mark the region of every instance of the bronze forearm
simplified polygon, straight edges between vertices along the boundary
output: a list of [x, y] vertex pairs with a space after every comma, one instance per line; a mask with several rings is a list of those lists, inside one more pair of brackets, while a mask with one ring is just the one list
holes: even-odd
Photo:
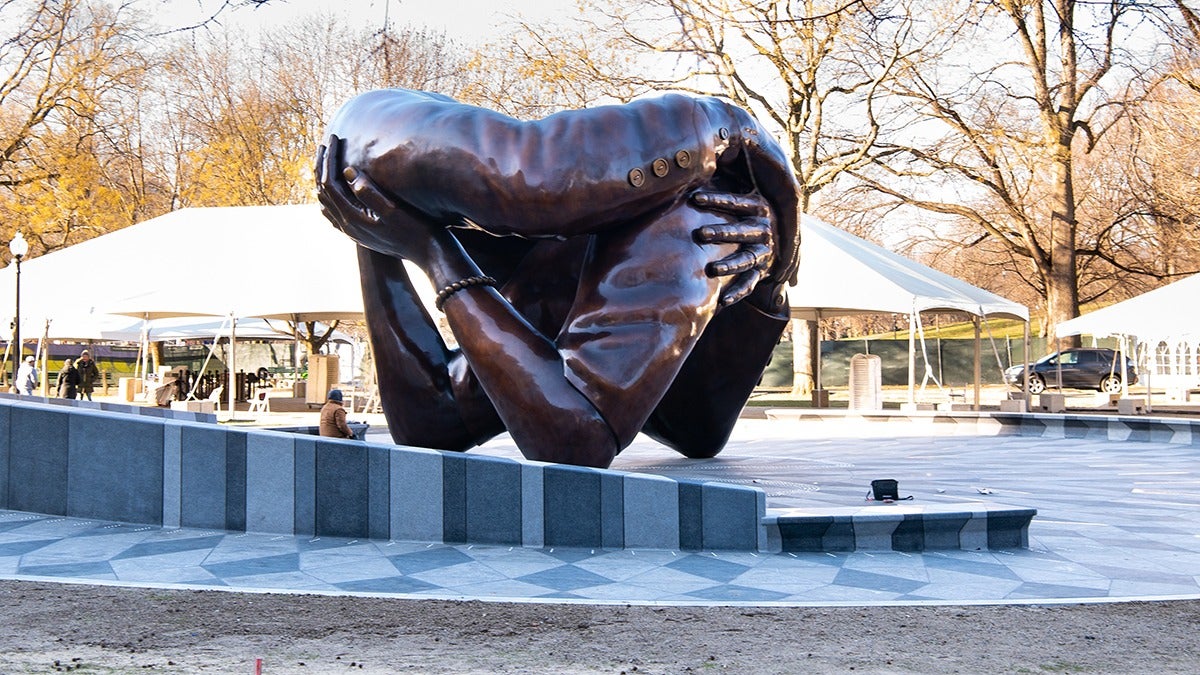
[[454, 225], [466, 220], [494, 234], [562, 237], [599, 231], [662, 206], [711, 179], [718, 168], [718, 157], [741, 138], [751, 118], [722, 101], [673, 95], [616, 106], [562, 112], [537, 121], [524, 122], [490, 111], [411, 91], [385, 90], [366, 93], [346, 103], [333, 122], [329, 132], [345, 140], [343, 163], [366, 171], [388, 195], [444, 224]]

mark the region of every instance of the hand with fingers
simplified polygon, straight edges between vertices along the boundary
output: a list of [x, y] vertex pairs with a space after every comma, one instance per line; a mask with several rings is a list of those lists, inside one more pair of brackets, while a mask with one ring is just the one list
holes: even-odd
[[690, 196], [690, 201], [699, 208], [730, 215], [740, 218], [736, 223], [703, 225], [694, 231], [693, 236], [701, 244], [735, 244], [740, 247], [732, 254], [707, 265], [705, 271], [709, 277], [733, 276], [733, 280], [723, 291], [719, 301], [722, 306], [729, 306], [748, 296], [768, 273], [775, 262], [774, 228], [766, 201], [757, 195], [744, 195], [704, 191], [697, 191]]
[[342, 165], [342, 148], [344, 141], [332, 134], [318, 150], [315, 164], [316, 184], [323, 213], [334, 225], [360, 243], [372, 249], [409, 260], [425, 269], [436, 248], [447, 243], [447, 238], [452, 236], [445, 226], [441, 225], [388, 197], [366, 173], [355, 167]]

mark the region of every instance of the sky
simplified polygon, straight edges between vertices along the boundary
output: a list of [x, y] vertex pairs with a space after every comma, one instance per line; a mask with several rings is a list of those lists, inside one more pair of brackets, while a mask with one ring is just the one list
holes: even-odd
[[[574, 10], [574, 0], [273, 0], [258, 8], [239, 8], [222, 17], [222, 22], [231, 25], [261, 26], [289, 22], [297, 18], [323, 11], [345, 12], [353, 21], [368, 25], [381, 25], [386, 17], [395, 24], [421, 26], [443, 31], [452, 39], [475, 40], [488, 37], [496, 25], [506, 22], [511, 16], [521, 16], [528, 20], [537, 21], [564, 15]], [[220, 0], [168, 0], [181, 21], [196, 11], [197, 6], [211, 10]]]

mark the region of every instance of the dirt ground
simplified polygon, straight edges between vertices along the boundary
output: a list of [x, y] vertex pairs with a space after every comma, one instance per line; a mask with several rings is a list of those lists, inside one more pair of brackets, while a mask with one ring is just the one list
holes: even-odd
[[85, 672], [255, 673], [257, 665], [263, 673], [687, 673], [710, 672], [763, 673], [1077, 673], [1200, 672], [1200, 600], [1086, 605], [838, 608], [682, 607], [490, 603], [148, 589], [0, 580], [0, 673]]

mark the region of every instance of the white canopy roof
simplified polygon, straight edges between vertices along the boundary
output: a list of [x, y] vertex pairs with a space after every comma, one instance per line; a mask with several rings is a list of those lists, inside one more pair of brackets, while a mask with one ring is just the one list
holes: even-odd
[[875, 313], [909, 314], [930, 311], [957, 311], [979, 316], [991, 316], [1029, 320], [1026, 307], [899, 255], [808, 215], [801, 219], [801, 254], [797, 284], [787, 289], [793, 317], [811, 320], [835, 316]]
[[[186, 208], [24, 262], [21, 267], [21, 294], [22, 335], [28, 339], [41, 335], [48, 319], [52, 338], [102, 338], [102, 333], [130, 325], [129, 316], [113, 317], [118, 312], [149, 319], [186, 316], [224, 316], [311, 320], [361, 319], [363, 312], [355, 243], [324, 220], [317, 205]], [[13, 293], [0, 293], [0, 316], [13, 316]], [[12, 288], [13, 264], [0, 271], [0, 288]]]
[[1192, 310], [1200, 293], [1200, 275], [1194, 275], [1116, 304], [1088, 313], [1057, 325], [1056, 332], [1058, 337], [1086, 334], [1096, 336], [1119, 335], [1134, 335], [1143, 341], [1169, 339], [1200, 339], [1200, 317]]
[[[144, 326], [143, 320], [125, 316], [117, 317], [125, 322], [123, 326], [104, 328], [99, 335], [99, 339], [111, 341], [136, 342], [142, 340], [144, 328], [147, 339], [154, 341], [228, 338], [232, 331], [232, 322], [227, 319], [218, 319], [207, 317], [180, 317], [155, 320]], [[253, 318], [238, 320], [236, 327], [236, 337], [240, 340], [291, 340], [295, 338], [285, 324], [264, 319]], [[350, 341], [349, 335], [335, 331], [335, 339]]]
[[[51, 338], [102, 338], [102, 333], [129, 326], [129, 316], [152, 319], [193, 316], [226, 316], [308, 320], [361, 319], [363, 310], [355, 244], [326, 221], [316, 205], [197, 208], [179, 210], [22, 263], [22, 334], [29, 339], [42, 334], [45, 320], [51, 320]], [[941, 310], [1028, 320], [1027, 308], [887, 250], [812, 217], [804, 216], [798, 283], [788, 291], [794, 317], [809, 318], [868, 313], [908, 313]], [[0, 292], [0, 316], [13, 316], [12, 294]], [[0, 271], [0, 288], [12, 288], [13, 264]], [[420, 274], [414, 276], [423, 294], [432, 295]]]

